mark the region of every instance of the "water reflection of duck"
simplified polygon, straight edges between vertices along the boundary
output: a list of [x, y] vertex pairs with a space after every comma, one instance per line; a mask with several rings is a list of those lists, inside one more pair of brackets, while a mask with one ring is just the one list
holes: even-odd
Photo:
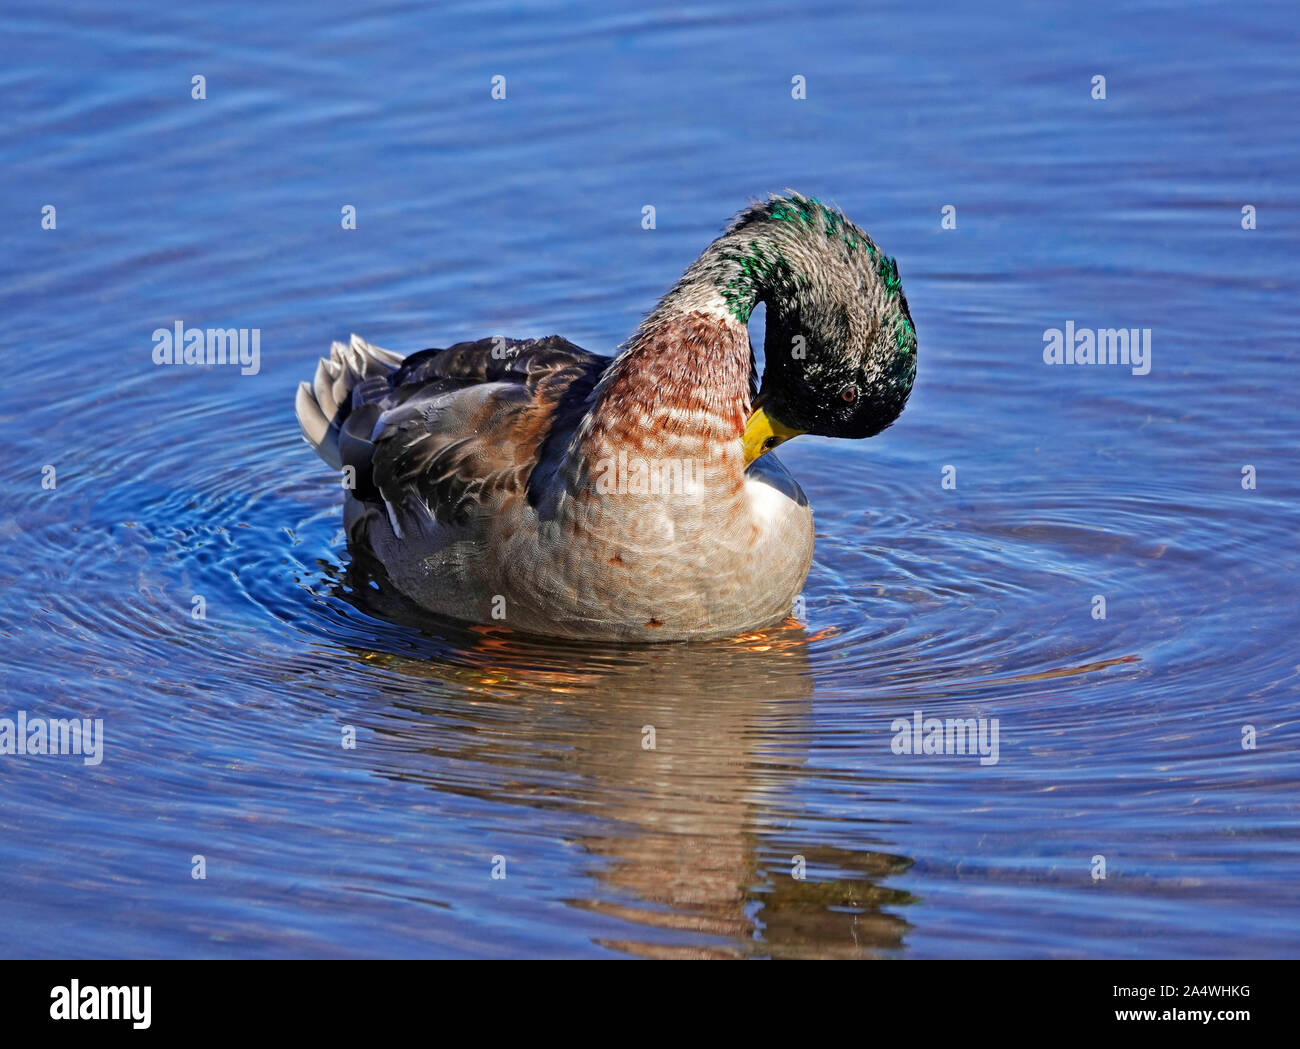
[[[349, 345], [336, 343], [311, 382], [300, 385], [296, 411], [306, 438], [332, 467], [349, 471], [345, 521], [351, 548], [375, 555], [396, 587], [428, 610], [469, 622], [494, 623], [552, 636], [646, 640], [732, 635], [779, 621], [788, 614], [812, 563], [813, 529], [808, 500], [784, 467], [765, 452], [800, 432], [858, 439], [876, 434], [894, 422], [909, 396], [915, 372], [916, 338], [895, 263], [838, 211], [797, 194], [751, 206], [694, 262], [611, 362], [556, 336], [535, 340], [486, 339], [400, 357], [354, 337]], [[759, 301], [767, 304], [766, 367], [759, 390], [746, 324]]]
[[[421, 684], [396, 688], [393, 704], [375, 709], [370, 728], [392, 745], [358, 750], [372, 756], [377, 774], [505, 806], [498, 819], [512, 825], [509, 806], [565, 812], [562, 834], [582, 850], [570, 871], [557, 877], [555, 892], [571, 906], [592, 914], [593, 938], [616, 950], [647, 956], [869, 956], [900, 947], [909, 923], [887, 910], [911, 902], [909, 894], [878, 883], [910, 866], [906, 858], [837, 840], [835, 828], [821, 825], [814, 836], [801, 829], [791, 796], [801, 783], [813, 688], [805, 633], [791, 625], [729, 641], [687, 646], [609, 646], [528, 640], [499, 629], [467, 628], [441, 658], [358, 650], [358, 659]], [[512, 870], [529, 870], [531, 855], [509, 855]], [[539, 815], [517, 824], [556, 827], [556, 818]], [[792, 877], [795, 855], [805, 858], [807, 878]], [[432, 894], [448, 899], [456, 885], [430, 885]], [[510, 949], [500, 943], [483, 945], [485, 951]]]

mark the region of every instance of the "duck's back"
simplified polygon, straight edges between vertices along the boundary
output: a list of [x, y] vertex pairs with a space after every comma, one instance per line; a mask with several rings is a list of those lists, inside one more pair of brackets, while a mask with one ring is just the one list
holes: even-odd
[[404, 359], [354, 336], [349, 344], [335, 343], [318, 367], [314, 382], [300, 385], [296, 408], [303, 434], [325, 461], [342, 472], [349, 496], [345, 519], [351, 546], [370, 549], [390, 535], [409, 544], [445, 529], [471, 527], [475, 521], [497, 517], [508, 499], [523, 497], [536, 468], [545, 468], [551, 448], [581, 417], [587, 397], [611, 360], [586, 351], [559, 336], [528, 340], [492, 338], [421, 351]]

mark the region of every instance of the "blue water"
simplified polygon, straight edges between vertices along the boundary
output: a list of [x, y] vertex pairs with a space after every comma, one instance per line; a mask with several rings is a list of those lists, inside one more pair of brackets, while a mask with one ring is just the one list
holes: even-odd
[[[0, 755], [0, 954], [8, 956], [1272, 956], [1300, 954], [1298, 703], [1296, 337], [1299, 328], [1300, 18], [1288, 4], [966, 5], [715, 4], [631, 11], [601, 4], [359, 5], [324, 0], [310, 5], [8, 4], [3, 17], [0, 266], [0, 470], [0, 716], [102, 718], [104, 757]], [[347, 570], [337, 480], [299, 438], [291, 400], [331, 341], [353, 332], [402, 352], [488, 335], [552, 334], [608, 354], [746, 199], [789, 187], [836, 202], [897, 259], [920, 341], [917, 389], [898, 424], [866, 443], [800, 438], [780, 452], [816, 507], [818, 544], [802, 623], [727, 642], [635, 648], [563, 645], [432, 623]], [[175, 324], [261, 329], [260, 370], [154, 366], [152, 331]], [[1076, 327], [1152, 329], [1151, 370], [1043, 364], [1044, 331]], [[999, 719], [1000, 760], [894, 754], [892, 721], [923, 716]]]

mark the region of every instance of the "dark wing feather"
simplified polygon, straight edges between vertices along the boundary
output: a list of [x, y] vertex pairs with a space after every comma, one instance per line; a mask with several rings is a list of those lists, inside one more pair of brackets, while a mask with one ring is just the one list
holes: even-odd
[[586, 408], [588, 395], [611, 360], [585, 351], [557, 335], [537, 340], [485, 339], [412, 354], [390, 376], [368, 379], [354, 387], [350, 410], [341, 427], [339, 446], [343, 464], [355, 467], [356, 487], [352, 495], [366, 503], [385, 503], [389, 518], [400, 531], [422, 516], [446, 524], [463, 524], [478, 515], [493, 515], [507, 497], [526, 491], [534, 469], [557, 439], [569, 433]]

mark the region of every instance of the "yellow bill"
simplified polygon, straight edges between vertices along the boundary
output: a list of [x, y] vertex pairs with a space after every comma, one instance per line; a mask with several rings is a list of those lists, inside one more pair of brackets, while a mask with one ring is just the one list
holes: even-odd
[[775, 420], [760, 407], [754, 410], [749, 417], [743, 437], [743, 443], [746, 466], [784, 442], [805, 432], [790, 428]]

